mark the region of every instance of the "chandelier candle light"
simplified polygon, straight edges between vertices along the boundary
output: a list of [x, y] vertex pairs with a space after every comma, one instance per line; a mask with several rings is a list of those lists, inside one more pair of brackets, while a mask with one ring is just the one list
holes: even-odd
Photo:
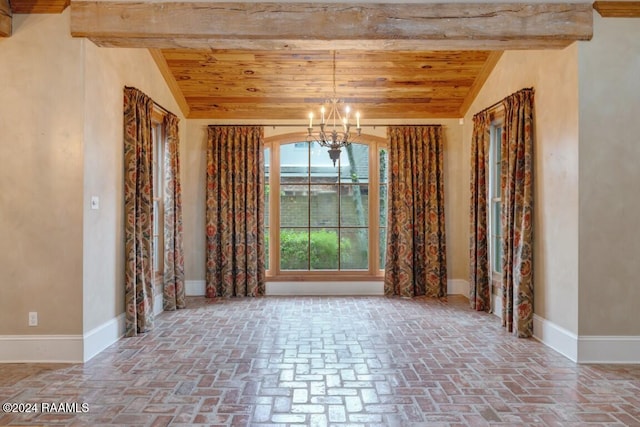
[[[336, 95], [336, 67], [335, 50], [333, 53], [333, 97], [325, 101], [329, 103], [328, 112], [323, 105], [320, 110], [321, 114], [320, 128], [318, 132], [314, 134], [313, 121], [314, 116], [312, 112], [309, 115], [309, 122], [307, 142], [316, 142], [320, 145], [328, 148], [329, 155], [335, 166], [341, 152], [341, 148], [347, 146], [352, 142], [350, 130], [352, 126], [350, 122], [350, 107], [347, 105], [344, 110], [344, 116], [341, 115], [339, 107], [342, 102]], [[357, 137], [361, 135], [360, 116], [360, 112], [355, 112]], [[331, 129], [326, 129], [327, 126]]]

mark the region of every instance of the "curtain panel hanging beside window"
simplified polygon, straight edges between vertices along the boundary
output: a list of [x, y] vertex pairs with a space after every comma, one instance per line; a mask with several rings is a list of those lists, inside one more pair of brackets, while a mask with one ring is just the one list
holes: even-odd
[[490, 120], [488, 111], [483, 111], [473, 116], [473, 132], [471, 144], [471, 161], [470, 188], [471, 192], [470, 209], [470, 302], [471, 308], [480, 311], [491, 311], [491, 287], [489, 275], [488, 242], [488, 232], [487, 228], [488, 206], [489, 151], [490, 143]]
[[164, 156], [164, 239], [164, 275], [163, 298], [163, 310], [168, 311], [185, 308], [184, 260], [182, 234], [183, 233], [181, 187], [180, 181], [179, 138], [178, 117], [168, 112], [164, 119], [164, 125], [166, 132], [166, 140]]
[[153, 324], [153, 276], [151, 239], [153, 234], [152, 154], [151, 119], [153, 104], [152, 100], [138, 89], [126, 87], [124, 91], [124, 195], [125, 219], [125, 335], [129, 337], [152, 330]]
[[384, 286], [385, 294], [406, 297], [411, 297], [423, 295], [431, 297], [445, 297], [447, 293], [447, 284], [443, 168], [443, 155], [444, 141], [442, 125], [432, 126], [392, 126], [388, 128], [389, 148], [389, 214]]
[[[502, 234], [502, 322], [505, 328], [519, 337], [530, 337], [533, 333], [533, 306], [534, 300], [533, 277], [533, 193], [534, 89], [523, 89], [503, 99], [498, 105], [503, 107], [505, 112], [501, 144], [501, 187], [502, 207], [501, 212]], [[470, 276], [470, 306], [478, 310], [490, 311], [490, 286], [487, 250], [487, 211], [489, 131], [488, 109], [474, 116], [474, 130], [471, 147]]]
[[501, 215], [503, 227], [503, 275], [502, 279], [503, 299], [503, 326], [509, 331], [520, 337], [526, 338], [533, 335], [533, 305], [534, 301], [533, 264], [533, 201], [534, 109], [534, 89], [524, 89], [506, 98], [503, 102], [505, 113], [502, 147], [502, 171], [501, 182], [503, 203]]
[[265, 205], [264, 198], [264, 129], [259, 126], [208, 126], [206, 194], [206, 296], [210, 298], [238, 296], [258, 296], [264, 294], [265, 259], [264, 222]]

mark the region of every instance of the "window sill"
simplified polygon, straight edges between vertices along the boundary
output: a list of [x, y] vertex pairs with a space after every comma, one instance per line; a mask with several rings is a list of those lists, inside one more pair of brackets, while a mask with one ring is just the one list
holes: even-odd
[[277, 275], [271, 275], [267, 274], [265, 278], [265, 282], [311, 282], [326, 281], [333, 282], [337, 281], [344, 282], [375, 281], [384, 281], [384, 273], [377, 275], [373, 275], [365, 273], [337, 272], [293, 272], [291, 273], [281, 273]]

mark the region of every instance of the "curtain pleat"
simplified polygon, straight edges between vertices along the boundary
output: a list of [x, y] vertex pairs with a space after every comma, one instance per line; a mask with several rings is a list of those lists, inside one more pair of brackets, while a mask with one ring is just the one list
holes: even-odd
[[490, 311], [491, 307], [490, 293], [491, 289], [488, 265], [488, 240], [487, 225], [489, 156], [490, 140], [490, 121], [488, 112], [484, 111], [475, 115], [473, 119], [473, 132], [471, 144], [470, 189], [471, 198], [470, 204], [470, 308], [480, 311]]
[[389, 194], [389, 215], [384, 286], [385, 294], [406, 297], [423, 296], [436, 297], [445, 297], [447, 289], [443, 172], [443, 155], [444, 141], [442, 127], [438, 126], [394, 126], [388, 128], [390, 173]]
[[263, 128], [256, 126], [208, 126], [206, 207], [206, 296], [210, 298], [238, 296], [258, 296], [264, 294], [265, 255], [264, 226], [265, 203], [264, 198], [264, 173]]
[[530, 337], [533, 333], [533, 177], [534, 111], [534, 93], [532, 89], [524, 89], [504, 99], [505, 115], [502, 146], [502, 169], [501, 184], [502, 188], [503, 266], [502, 288], [503, 292], [503, 327], [520, 337]]
[[178, 124], [179, 120], [175, 115], [168, 113], [164, 119], [164, 127], [167, 135], [164, 156], [164, 246], [165, 250], [164, 261], [163, 307], [165, 311], [170, 311], [185, 308], [184, 257], [182, 236], [183, 232], [181, 190], [180, 180], [179, 141]]
[[153, 328], [153, 273], [152, 260], [153, 202], [152, 186], [153, 180], [152, 156], [151, 117], [153, 103], [151, 99], [137, 89], [126, 87], [124, 91], [124, 169], [125, 241], [125, 335], [129, 337], [148, 331]]

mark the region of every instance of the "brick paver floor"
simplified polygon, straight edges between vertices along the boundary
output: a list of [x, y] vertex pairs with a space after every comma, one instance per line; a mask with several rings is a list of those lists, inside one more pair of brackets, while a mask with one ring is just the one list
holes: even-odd
[[121, 340], [84, 365], [14, 364], [0, 366], [0, 402], [87, 403], [88, 413], [0, 414], [0, 425], [239, 426], [492, 426], [640, 426], [640, 365], [578, 365], [532, 339], [518, 339], [505, 332], [496, 316], [469, 310], [466, 298], [450, 296], [447, 302], [424, 298], [408, 299], [377, 297], [263, 297], [212, 301], [190, 297], [188, 309], [160, 314], [151, 333]]

